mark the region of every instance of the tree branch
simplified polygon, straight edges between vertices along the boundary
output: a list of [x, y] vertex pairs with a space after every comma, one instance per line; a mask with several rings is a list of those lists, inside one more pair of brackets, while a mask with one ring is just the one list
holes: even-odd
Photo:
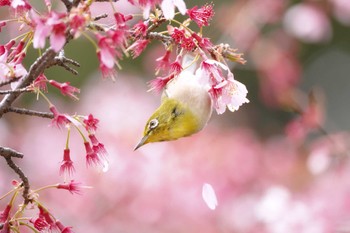
[[28, 179], [20, 168], [14, 163], [12, 159], [13, 157], [18, 158], [23, 158], [24, 155], [10, 148], [4, 147], [0, 147], [0, 155], [4, 157], [8, 165], [19, 177], [22, 181], [22, 184], [24, 189], [22, 195], [24, 199], [24, 204], [28, 204], [31, 200], [29, 197], [29, 192], [30, 188], [29, 181]]
[[7, 112], [11, 112], [24, 115], [35, 116], [46, 118], [52, 119], [55, 116], [51, 113], [47, 112], [43, 112], [32, 110], [27, 109], [23, 108], [22, 108], [11, 107], [6, 110]]
[[[56, 52], [54, 51], [50, 48], [48, 48], [41, 57], [38, 58], [31, 66], [26, 76], [20, 81], [15, 90], [18, 90], [26, 87], [32, 83], [35, 79], [37, 77], [42, 73], [44, 72], [44, 71], [52, 61], [56, 55]], [[13, 93], [7, 94], [2, 100], [0, 103], [0, 119], [6, 111], [12, 104], [20, 95], [22, 93], [15, 92]]]
[[71, 59], [65, 57], [64, 54], [64, 50], [61, 50], [58, 56], [57, 56], [49, 63], [47, 68], [57, 65], [62, 67], [66, 69], [68, 71], [75, 75], [79, 74], [78, 73], [76, 70], [67, 65], [68, 64], [75, 65], [73, 66], [80, 67], [80, 65], [78, 62]]
[[26, 88], [21, 88], [23, 89], [13, 90], [0, 90], [0, 95], [9, 94], [16, 92], [18, 93], [31, 92], [31, 90], [29, 90]]
[[0, 147], [0, 155], [4, 157], [8, 157], [23, 158], [24, 156], [23, 154], [12, 149], [7, 147]]

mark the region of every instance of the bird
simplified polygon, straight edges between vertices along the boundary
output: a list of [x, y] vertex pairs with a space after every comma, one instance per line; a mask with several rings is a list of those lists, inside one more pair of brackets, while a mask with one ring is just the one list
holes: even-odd
[[[136, 150], [142, 146], [149, 143], [176, 140], [180, 138], [189, 136], [198, 132], [204, 128], [211, 117], [212, 111], [212, 100], [206, 88], [200, 82], [199, 77], [195, 76], [196, 64], [192, 62], [190, 66], [183, 70], [179, 75], [174, 78], [166, 85], [161, 98], [161, 104], [149, 118], [145, 126], [142, 138], [136, 146], [134, 150]], [[193, 57], [189, 56], [184, 58], [183, 67], [192, 61]]]

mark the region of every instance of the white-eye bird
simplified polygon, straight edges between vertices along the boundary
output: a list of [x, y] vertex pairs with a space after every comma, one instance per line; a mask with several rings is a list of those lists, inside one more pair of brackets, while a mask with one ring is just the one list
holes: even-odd
[[[184, 70], [176, 77], [168, 83], [163, 92], [160, 106], [151, 116], [147, 122], [144, 130], [143, 137], [135, 148], [135, 150], [148, 143], [155, 142], [175, 140], [179, 138], [189, 136], [201, 130], [207, 123], [210, 118], [212, 111], [212, 101], [207, 90], [199, 82], [198, 77], [194, 75], [197, 64], [193, 64]], [[193, 57], [188, 55], [184, 57], [183, 67], [186, 67], [186, 64], [191, 64]]]

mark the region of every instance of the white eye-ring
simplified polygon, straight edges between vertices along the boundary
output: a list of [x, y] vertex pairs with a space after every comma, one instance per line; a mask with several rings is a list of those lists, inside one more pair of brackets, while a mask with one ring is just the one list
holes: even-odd
[[152, 129], [156, 128], [157, 127], [159, 123], [157, 119], [152, 119], [149, 123], [149, 128]]

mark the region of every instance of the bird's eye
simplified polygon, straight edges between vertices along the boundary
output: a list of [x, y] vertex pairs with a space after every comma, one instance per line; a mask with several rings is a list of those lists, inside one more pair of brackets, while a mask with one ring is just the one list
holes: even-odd
[[157, 119], [152, 119], [149, 123], [149, 128], [152, 129], [153, 129], [157, 127], [159, 122], [158, 121]]

